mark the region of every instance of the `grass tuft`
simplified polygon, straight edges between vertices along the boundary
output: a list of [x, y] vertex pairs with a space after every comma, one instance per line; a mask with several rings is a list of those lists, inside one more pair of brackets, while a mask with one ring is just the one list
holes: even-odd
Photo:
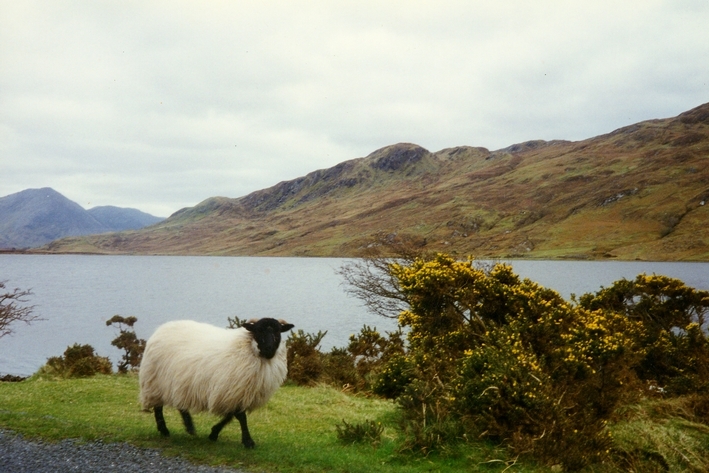
[[709, 425], [697, 421], [693, 404], [697, 401], [692, 397], [661, 400], [650, 400], [630, 406], [625, 413], [625, 419], [615, 424], [611, 430], [617, 446], [616, 465], [626, 471], [641, 471], [702, 472], [709, 471]]
[[367, 442], [376, 448], [381, 442], [381, 435], [384, 429], [382, 423], [368, 420], [363, 423], [349, 424], [343, 418], [342, 425], [336, 425], [338, 439], [343, 443], [349, 445], [357, 443], [362, 443]]

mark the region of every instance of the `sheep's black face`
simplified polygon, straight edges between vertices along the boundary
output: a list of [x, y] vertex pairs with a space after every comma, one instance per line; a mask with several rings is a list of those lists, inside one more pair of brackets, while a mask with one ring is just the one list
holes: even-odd
[[274, 358], [281, 341], [281, 333], [289, 330], [294, 326], [285, 322], [270, 318], [263, 318], [257, 321], [249, 321], [243, 325], [252, 335], [258, 346], [261, 357], [269, 359]]

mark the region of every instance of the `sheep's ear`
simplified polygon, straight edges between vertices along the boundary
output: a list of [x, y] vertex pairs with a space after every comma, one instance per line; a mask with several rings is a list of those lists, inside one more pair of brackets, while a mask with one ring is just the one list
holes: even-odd
[[254, 331], [255, 326], [254, 322], [249, 321], [242, 324], [242, 327], [246, 329], [247, 331], [252, 332]]
[[281, 326], [281, 332], [285, 332], [292, 329], [295, 326], [282, 320], [279, 320], [279, 322]]

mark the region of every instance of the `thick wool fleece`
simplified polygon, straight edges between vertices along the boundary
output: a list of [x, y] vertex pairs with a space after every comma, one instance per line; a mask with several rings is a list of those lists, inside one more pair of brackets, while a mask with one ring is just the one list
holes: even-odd
[[250, 411], [264, 405], [287, 377], [286, 346], [282, 341], [275, 356], [270, 360], [260, 357], [258, 347], [250, 332], [243, 328], [227, 329], [193, 321], [173, 321], [160, 326], [147, 342], [139, 373], [140, 399], [144, 409], [160, 406], [169, 406], [192, 412], [208, 411], [216, 415], [225, 416], [240, 410]]

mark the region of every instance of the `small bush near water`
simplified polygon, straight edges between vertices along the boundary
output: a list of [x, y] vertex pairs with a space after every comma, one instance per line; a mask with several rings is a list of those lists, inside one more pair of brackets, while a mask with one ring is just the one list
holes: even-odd
[[105, 323], [108, 326], [115, 324], [119, 327], [119, 335], [110, 343], [114, 346], [124, 351], [121, 360], [118, 365], [118, 373], [126, 373], [130, 370], [137, 370], [142, 359], [146, 344], [146, 340], [138, 338], [133, 327], [137, 320], [135, 316], [123, 317], [119, 315], [115, 315]]
[[300, 385], [311, 385], [322, 382], [348, 390], [358, 392], [369, 392], [377, 382], [379, 373], [384, 365], [390, 358], [404, 354], [404, 342], [400, 331], [389, 333], [384, 337], [375, 329], [365, 325], [358, 334], [350, 336], [348, 347], [342, 348], [334, 348], [328, 353], [323, 353], [317, 348], [327, 332], [320, 331], [316, 334], [305, 333], [301, 330], [291, 333], [287, 341], [288, 351], [289, 379]]
[[112, 374], [112, 362], [106, 357], [97, 356], [94, 349], [91, 345], [86, 345], [74, 344], [66, 349], [63, 355], [56, 357], [50, 357], [45, 365], [37, 372], [41, 376], [54, 376], [66, 378], [77, 377], [89, 377], [98, 374]]
[[[75, 343], [67, 348], [62, 356], [50, 357], [45, 365], [36, 373], [41, 376], [70, 378], [75, 377], [88, 377], [100, 374], [112, 374], [112, 364], [109, 358], [100, 356], [95, 353], [95, 349], [91, 345]], [[105, 323], [108, 327], [115, 324], [119, 326], [119, 335], [110, 343], [118, 348], [124, 350], [122, 357], [118, 365], [118, 373], [124, 373], [136, 370], [139, 366], [147, 342], [143, 339], [139, 339], [132, 326], [138, 321], [136, 317], [130, 316], [125, 318], [119, 315], [115, 315]]]

